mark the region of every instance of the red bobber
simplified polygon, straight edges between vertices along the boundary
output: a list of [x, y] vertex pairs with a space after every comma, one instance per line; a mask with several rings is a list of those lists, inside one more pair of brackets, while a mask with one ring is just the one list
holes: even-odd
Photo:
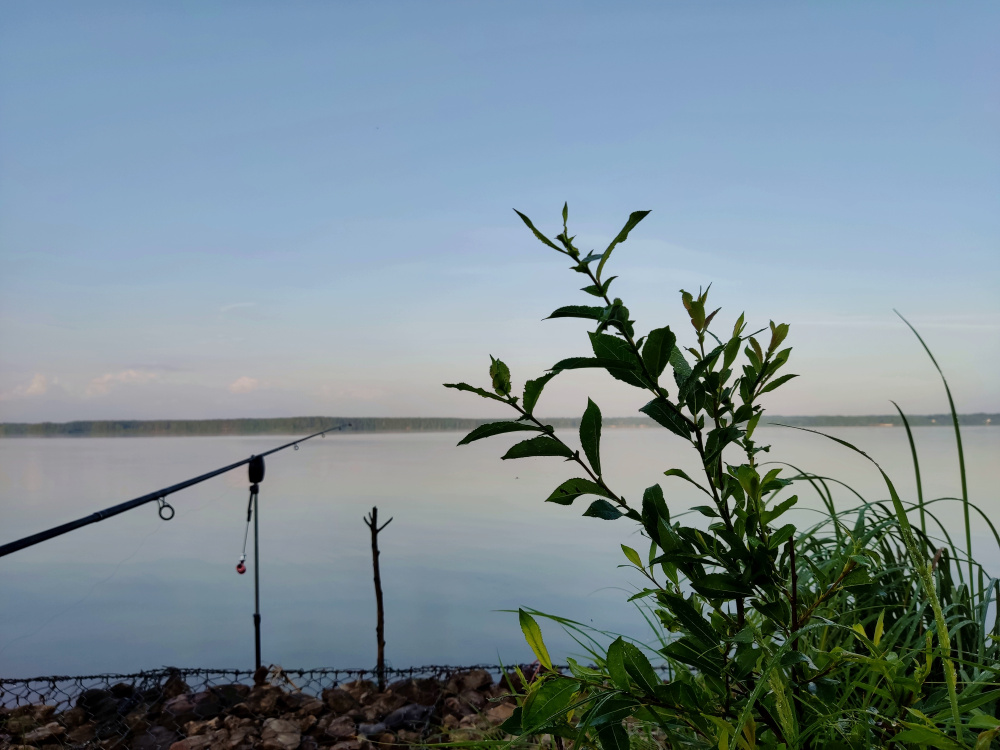
[[246, 567], [243, 561], [240, 561], [236, 567], [237, 572], [241, 575], [245, 573], [246, 571]]

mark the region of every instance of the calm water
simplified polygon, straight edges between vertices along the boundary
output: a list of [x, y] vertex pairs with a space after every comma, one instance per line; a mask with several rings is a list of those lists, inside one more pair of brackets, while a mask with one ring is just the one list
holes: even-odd
[[[607, 522], [579, 516], [585, 506], [566, 508], [541, 502], [572, 469], [555, 459], [498, 460], [511, 440], [497, 438], [456, 449], [457, 433], [331, 435], [269, 458], [261, 493], [261, 575], [264, 661], [290, 667], [371, 666], [375, 660], [374, 613], [369, 536], [361, 517], [377, 504], [381, 518], [395, 519], [380, 537], [386, 608], [387, 656], [394, 666], [528, 660], [515, 616], [498, 610], [530, 606], [643, 638], [649, 629], [625, 600], [638, 581], [615, 567], [623, 562], [619, 543], [641, 547], [630, 521]], [[247, 498], [246, 467], [170, 497], [177, 517], [162, 523], [153, 504], [0, 559], [0, 674], [11, 676], [128, 671], [161, 666], [253, 666], [253, 576], [234, 572], [242, 544]], [[0, 440], [0, 542], [10, 541], [281, 444], [286, 437], [8, 440]], [[681, 481], [661, 477], [672, 466], [695, 470], [685, 445], [662, 430], [615, 429], [604, 432], [603, 462], [610, 485], [636, 500], [644, 487], [662, 479], [674, 512], [696, 502]], [[869, 498], [886, 496], [877, 473], [860, 458], [821, 437], [769, 427], [758, 433], [774, 444], [771, 457], [848, 481]], [[915, 499], [909, 450], [901, 429], [853, 428], [828, 431], [869, 451], [895, 478], [904, 499]], [[1000, 521], [1000, 495], [990, 477], [1000, 453], [1000, 429], [984, 427], [964, 429], [972, 499]], [[960, 494], [952, 432], [947, 428], [917, 428], [926, 497]], [[979, 556], [997, 571], [1000, 557], [979, 533], [985, 525], [976, 523]], [[571, 643], [552, 626], [545, 629], [555, 652], [573, 651]], [[952, 533], [962, 528], [959, 506], [940, 507]], [[808, 497], [799, 519], [805, 520], [816, 503]], [[851, 504], [846, 492], [837, 501], [845, 508]]]

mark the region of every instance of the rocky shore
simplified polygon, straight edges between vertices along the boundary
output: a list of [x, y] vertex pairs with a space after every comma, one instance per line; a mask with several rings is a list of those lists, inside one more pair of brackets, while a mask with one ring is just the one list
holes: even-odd
[[307, 694], [273, 670], [255, 675], [255, 685], [223, 684], [193, 692], [180, 676], [172, 676], [154, 690], [142, 690], [123, 682], [105, 689], [88, 689], [79, 694], [71, 707], [60, 712], [54, 705], [28, 705], [0, 708], [0, 750], [59, 748], [115, 750], [315, 750], [322, 747], [337, 750], [373, 750], [504, 736], [498, 726], [513, 713], [514, 701], [509, 693], [520, 684], [512, 674], [497, 683], [489, 672], [479, 669], [457, 672], [445, 678], [409, 678], [390, 683], [381, 693], [373, 681], [357, 680], [323, 690], [320, 695]]

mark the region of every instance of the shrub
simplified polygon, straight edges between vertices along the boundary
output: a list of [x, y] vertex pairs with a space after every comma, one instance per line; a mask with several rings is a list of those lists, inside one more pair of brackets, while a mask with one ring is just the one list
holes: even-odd
[[[579, 745], [618, 750], [649, 739], [667, 747], [773, 748], [987, 747], [998, 734], [996, 677], [1000, 626], [991, 603], [998, 583], [980, 573], [975, 587], [971, 557], [967, 582], [957, 564], [964, 556], [951, 542], [943, 546], [925, 530], [929, 503], [920, 502], [921, 528], [910, 526], [907, 507], [879, 466], [890, 498], [843, 512], [834, 510], [828, 480], [763, 461], [769, 448], [757, 439], [763, 397], [790, 380], [787, 323], [751, 330], [742, 314], [724, 334], [717, 333], [719, 309], [709, 310], [707, 290], [680, 294], [692, 341], [684, 347], [669, 325], [639, 335], [624, 301], [609, 294], [614, 278], [603, 274], [613, 252], [649, 212], [635, 212], [605, 251], [583, 254], [569, 235], [567, 207], [563, 207], [563, 232], [549, 240], [524, 214], [517, 213], [538, 240], [571, 261], [571, 270], [586, 277], [590, 304], [559, 307], [550, 317], [590, 320], [590, 355], [564, 359], [515, 393], [508, 365], [491, 356], [489, 389], [458, 382], [447, 386], [511, 406], [518, 418], [478, 426], [458, 444], [512, 432], [531, 433], [507, 451], [503, 459], [554, 456], [575, 464], [576, 473], [553, 490], [547, 501], [569, 506], [583, 496], [590, 500], [583, 515], [610, 521], [626, 518], [640, 526], [649, 552], [621, 546], [627, 561], [647, 582], [634, 598], [654, 613], [660, 644], [657, 649], [619, 637], [606, 646], [591, 638], [586, 643], [593, 665], [553, 666], [534, 612], [519, 611], [521, 627], [542, 668], [519, 697], [519, 707], [502, 729], [517, 736], [552, 735]], [[693, 509], [708, 519], [706, 529], [674, 518], [661, 485], [646, 488], [640, 505], [627, 504], [601, 468], [601, 408], [590, 398], [579, 427], [580, 451], [570, 446], [535, 413], [543, 388], [562, 371], [593, 367], [649, 395], [641, 412], [696, 450], [704, 473], [694, 477], [675, 467], [665, 477], [694, 485], [706, 501]], [[792, 489], [805, 484], [820, 492], [828, 511], [821, 523], [800, 529], [783, 516], [798, 500]], [[580, 633], [583, 626], [552, 617]], [[863, 452], [831, 436], [846, 449]]]

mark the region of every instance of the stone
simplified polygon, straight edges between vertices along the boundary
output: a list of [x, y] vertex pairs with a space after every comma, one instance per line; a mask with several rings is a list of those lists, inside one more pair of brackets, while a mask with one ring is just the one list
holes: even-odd
[[459, 727], [460, 719], [453, 714], [448, 713], [443, 717], [441, 725], [444, 729], [449, 730]]
[[169, 699], [164, 705], [161, 712], [161, 723], [171, 728], [180, 729], [188, 723], [200, 719], [195, 712], [194, 694], [182, 694]]
[[460, 693], [470, 690], [479, 690], [487, 687], [493, 684], [493, 678], [491, 674], [485, 670], [480, 669], [454, 673], [447, 683], [446, 690], [453, 693]]
[[403, 730], [398, 730], [396, 733], [397, 739], [400, 744], [407, 745], [420, 745], [422, 739], [421, 734], [415, 731]]
[[228, 708], [246, 700], [250, 692], [249, 686], [237, 683], [232, 684], [226, 684], [210, 687], [209, 691], [215, 695], [223, 705]]
[[118, 701], [108, 690], [94, 689], [89, 689], [82, 692], [76, 701], [76, 706], [82, 708], [86, 714], [87, 718], [100, 724], [110, 721], [118, 715]]
[[343, 687], [357, 702], [364, 703], [369, 695], [375, 694], [377, 691], [376, 685], [371, 681], [358, 679], [352, 682], [345, 683]]
[[304, 737], [299, 747], [299, 750], [319, 750], [319, 745], [316, 739], [312, 737]]
[[466, 703], [453, 695], [444, 700], [442, 704], [445, 712], [460, 717], [473, 713], [475, 711]]
[[376, 694], [370, 704], [362, 707], [361, 714], [365, 721], [371, 723], [379, 721], [392, 712], [407, 704], [404, 697], [399, 695], [388, 693]]
[[261, 750], [296, 750], [301, 742], [301, 733], [297, 724], [286, 719], [268, 718], [264, 722], [261, 734]]
[[372, 746], [370, 742], [364, 739], [355, 739], [339, 742], [331, 746], [331, 750], [371, 750]]
[[359, 706], [358, 702], [351, 693], [344, 689], [339, 687], [322, 690], [322, 699], [334, 714], [340, 715], [345, 714]]
[[62, 713], [59, 718], [60, 722], [68, 729], [72, 729], [81, 725], [87, 720], [86, 712], [82, 708], [74, 707]]
[[163, 686], [161, 694], [164, 699], [168, 700], [177, 696], [191, 692], [190, 688], [186, 682], [182, 679], [178, 671], [172, 671]]
[[232, 714], [225, 717], [223, 721], [224, 726], [231, 731], [252, 725], [253, 721], [249, 718], [240, 717]]
[[22, 735], [36, 728], [36, 723], [32, 715], [24, 713], [17, 715], [12, 714], [7, 720], [6, 727], [6, 731], [13, 735]]
[[325, 735], [335, 739], [339, 739], [351, 737], [355, 735], [357, 731], [355, 723], [350, 717], [342, 716], [331, 720], [322, 730]]
[[228, 743], [226, 745], [227, 750], [244, 746], [251, 746], [259, 736], [258, 728], [251, 723], [231, 730]]
[[264, 685], [253, 688], [248, 695], [246, 702], [252, 712], [260, 716], [273, 716], [280, 712], [279, 707], [285, 694], [279, 687], [270, 685]]
[[230, 709], [229, 714], [238, 718], [253, 719], [256, 715], [247, 703], [238, 703]]
[[184, 734], [188, 737], [197, 736], [220, 729], [224, 726], [224, 721], [220, 717], [216, 717], [208, 720], [197, 720], [186, 723], [184, 727]]
[[23, 738], [24, 742], [31, 744], [41, 744], [55, 740], [65, 734], [66, 730], [62, 725], [57, 722], [51, 722], [25, 734]]
[[180, 739], [179, 734], [161, 726], [152, 726], [143, 733], [136, 737], [133, 744], [133, 750], [167, 750], [176, 742]]
[[386, 730], [386, 726], [380, 722], [375, 723], [362, 723], [357, 726], [357, 731], [358, 735], [362, 735], [368, 737], [381, 733]]
[[35, 722], [41, 725], [49, 723], [56, 712], [57, 707], [53, 705], [37, 705], [32, 712]]
[[392, 730], [401, 729], [422, 729], [427, 723], [433, 711], [433, 706], [416, 704], [409, 704], [393, 711], [382, 720], [385, 726]]
[[313, 696], [306, 696], [306, 699], [298, 702], [297, 714], [301, 716], [317, 716], [323, 713], [326, 708], [326, 704], [321, 700]]
[[491, 723], [495, 725], [501, 724], [509, 718], [513, 713], [515, 709], [515, 705], [508, 703], [501, 703], [493, 706], [486, 711], [485, 714]]
[[66, 736], [67, 740], [74, 744], [83, 744], [91, 742], [96, 737], [96, 725], [92, 722], [87, 722], [69, 730]]
[[317, 717], [312, 715], [307, 715], [299, 717], [297, 715], [295, 720], [299, 726], [300, 732], [304, 734], [309, 731], [315, 726], [317, 725], [318, 721]]
[[394, 682], [388, 686], [387, 691], [405, 698], [408, 703], [414, 703], [424, 705], [433, 705], [441, 691], [441, 685], [439, 681], [433, 678], [409, 678]]
[[395, 744], [396, 738], [392, 732], [384, 731], [371, 737], [370, 739], [373, 744], [377, 746], [386, 746]]
[[169, 750], [205, 750], [212, 747], [212, 743], [213, 739], [211, 735], [203, 735], [196, 737], [187, 738], [178, 741], [169, 746]]
[[472, 690], [466, 690], [459, 694], [459, 700], [477, 711], [482, 709], [488, 704], [488, 699], [482, 693]]

